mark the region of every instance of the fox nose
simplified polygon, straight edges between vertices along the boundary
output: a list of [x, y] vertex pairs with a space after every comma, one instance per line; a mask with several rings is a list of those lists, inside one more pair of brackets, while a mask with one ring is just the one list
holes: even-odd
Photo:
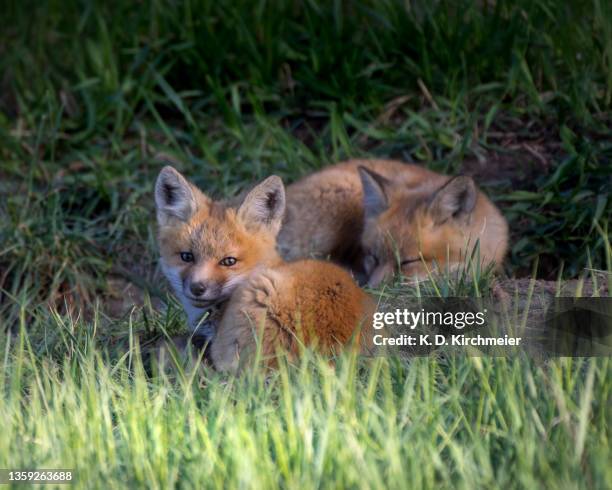
[[206, 286], [201, 282], [195, 282], [197, 283], [192, 283], [190, 286], [190, 290], [193, 295], [193, 296], [198, 297], [202, 296], [205, 292], [206, 290]]

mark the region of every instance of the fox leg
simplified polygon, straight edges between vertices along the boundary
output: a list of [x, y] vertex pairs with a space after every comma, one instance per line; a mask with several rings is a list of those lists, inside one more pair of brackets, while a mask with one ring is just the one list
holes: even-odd
[[281, 286], [287, 288], [287, 284], [280, 285], [281, 279], [279, 274], [272, 271], [266, 271], [252, 279], [232, 297], [220, 323], [215, 337], [211, 346], [211, 358], [216, 369], [220, 371], [239, 372], [259, 352], [262, 358], [266, 361], [274, 356], [278, 347], [285, 347], [290, 343], [289, 334], [284, 330], [281, 320], [276, 313], [280, 297]]

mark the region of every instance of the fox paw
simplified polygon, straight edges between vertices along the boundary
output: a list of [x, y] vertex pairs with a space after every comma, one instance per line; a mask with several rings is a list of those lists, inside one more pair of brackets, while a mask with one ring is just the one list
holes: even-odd
[[271, 299], [279, 287], [277, 274], [272, 271], [265, 271], [251, 279], [249, 286], [250, 300], [257, 304], [258, 306], [269, 307], [271, 302]]

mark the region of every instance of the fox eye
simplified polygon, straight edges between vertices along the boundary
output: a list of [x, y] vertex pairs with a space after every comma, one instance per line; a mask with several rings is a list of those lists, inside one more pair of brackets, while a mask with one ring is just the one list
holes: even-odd
[[410, 258], [401, 261], [400, 266], [402, 267], [409, 264], [420, 261], [420, 258]]
[[232, 257], [225, 257], [218, 263], [223, 266], [230, 267], [236, 264], [237, 260], [236, 258]]
[[194, 257], [192, 253], [190, 252], [181, 252], [180, 255], [182, 261], [187, 262], [192, 262], [194, 261]]

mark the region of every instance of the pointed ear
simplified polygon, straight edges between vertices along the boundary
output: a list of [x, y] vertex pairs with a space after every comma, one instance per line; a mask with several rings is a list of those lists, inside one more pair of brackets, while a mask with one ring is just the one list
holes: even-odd
[[390, 183], [388, 179], [360, 165], [358, 169], [363, 188], [363, 196], [364, 212], [366, 218], [375, 217], [388, 208], [388, 200], [385, 189]]
[[280, 177], [272, 175], [251, 190], [246, 196], [238, 209], [238, 218], [248, 227], [253, 226], [258, 227], [263, 226], [267, 228], [275, 234], [280, 230], [285, 210], [285, 192], [283, 183]]
[[471, 177], [464, 176], [458, 176], [451, 179], [436, 192], [429, 206], [429, 210], [437, 225], [451, 219], [456, 219], [468, 216], [473, 210], [475, 206], [478, 192], [475, 184]]
[[192, 187], [189, 183], [180, 173], [170, 166], [166, 166], [161, 171], [157, 179], [155, 187], [155, 199], [157, 211], [158, 224], [165, 224], [169, 219], [174, 218], [183, 221], [187, 221], [197, 209], [197, 201], [196, 196]]

